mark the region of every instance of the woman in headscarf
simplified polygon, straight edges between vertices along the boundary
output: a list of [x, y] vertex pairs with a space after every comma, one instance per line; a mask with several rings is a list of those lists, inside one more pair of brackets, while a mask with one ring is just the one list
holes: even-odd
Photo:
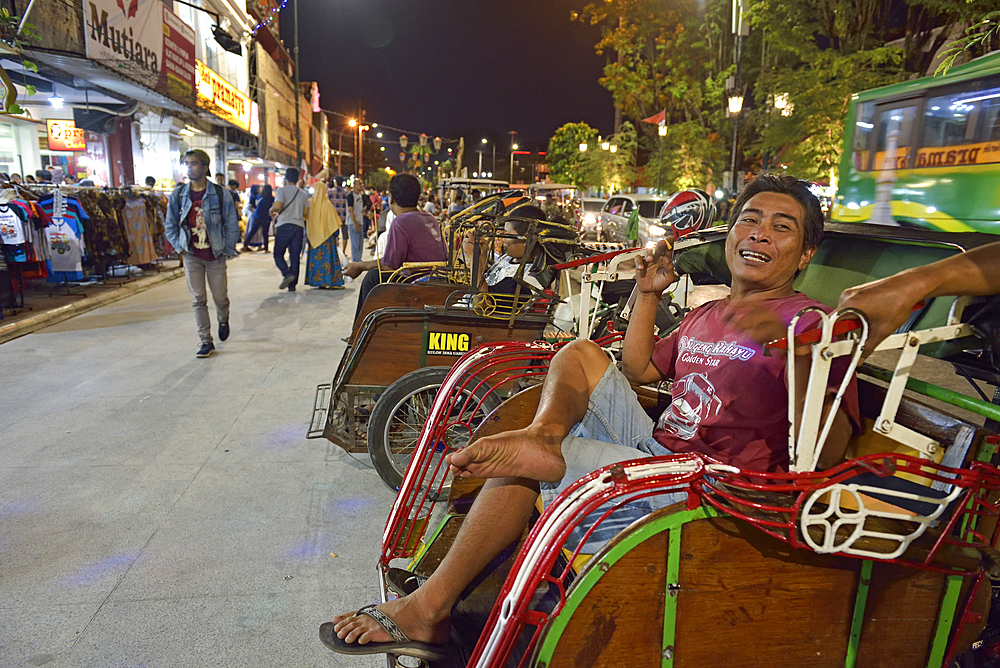
[[325, 289], [344, 289], [344, 283], [337, 245], [337, 238], [333, 235], [341, 227], [342, 222], [327, 194], [326, 184], [319, 180], [314, 187], [314, 193], [310, 199], [308, 220], [306, 222], [306, 232], [310, 248], [307, 259], [306, 284]]

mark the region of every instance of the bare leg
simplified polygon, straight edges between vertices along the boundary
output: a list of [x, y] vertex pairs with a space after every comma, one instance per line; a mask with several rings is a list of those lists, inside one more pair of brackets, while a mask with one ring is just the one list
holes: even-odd
[[483, 438], [465, 448], [446, 457], [453, 473], [462, 477], [521, 477], [550, 482], [558, 481], [564, 476], [566, 468], [561, 451], [561, 443], [576, 423], [582, 420], [587, 411], [589, 399], [606, 371], [611, 361], [601, 348], [592, 342], [583, 340], [571, 343], [560, 350], [552, 359], [544, 382], [539, 405], [532, 423], [526, 428]]
[[[414, 641], [442, 643], [448, 639], [450, 611], [461, 592], [489, 563], [498, 553], [519, 538], [528, 522], [538, 494], [538, 484], [532, 480], [508, 478], [488, 481], [470, 510], [451, 548], [437, 569], [424, 585], [408, 596], [377, 606], [386, 614]], [[333, 617], [338, 636], [349, 643], [387, 642], [392, 638], [368, 615], [353, 616], [354, 612]]]

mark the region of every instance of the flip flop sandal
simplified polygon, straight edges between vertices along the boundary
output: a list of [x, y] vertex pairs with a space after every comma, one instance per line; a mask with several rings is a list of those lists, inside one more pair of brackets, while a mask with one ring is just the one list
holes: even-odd
[[401, 597], [410, 595], [426, 582], [428, 578], [424, 576], [417, 575], [405, 569], [390, 567], [387, 572], [386, 576], [386, 580], [388, 587], [392, 592]]
[[387, 653], [404, 656], [410, 656], [432, 662], [444, 660], [446, 653], [443, 645], [413, 641], [384, 613], [373, 604], [360, 608], [354, 616], [364, 614], [370, 616], [393, 638], [393, 642], [347, 643], [336, 635], [334, 622], [328, 622], [321, 625], [319, 632], [320, 640], [330, 649], [338, 653], [356, 655]]

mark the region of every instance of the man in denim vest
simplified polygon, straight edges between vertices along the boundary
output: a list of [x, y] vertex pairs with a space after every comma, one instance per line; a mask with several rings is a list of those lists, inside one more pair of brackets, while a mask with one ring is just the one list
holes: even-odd
[[168, 241], [182, 256], [188, 288], [192, 296], [196, 322], [201, 343], [196, 354], [199, 358], [209, 357], [215, 349], [210, 327], [206, 284], [211, 291], [217, 314], [219, 340], [224, 341], [230, 336], [226, 265], [227, 259], [237, 255], [236, 246], [239, 235], [238, 219], [233, 199], [225, 188], [208, 182], [210, 158], [204, 150], [192, 149], [183, 154], [182, 163], [187, 170], [188, 183], [176, 187], [170, 195], [165, 224], [165, 233]]

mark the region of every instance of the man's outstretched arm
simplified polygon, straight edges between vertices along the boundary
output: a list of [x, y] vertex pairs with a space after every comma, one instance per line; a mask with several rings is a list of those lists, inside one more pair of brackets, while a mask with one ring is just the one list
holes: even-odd
[[845, 290], [837, 306], [855, 308], [864, 313], [869, 322], [870, 330], [865, 352], [870, 354], [879, 343], [905, 323], [914, 305], [923, 299], [947, 295], [985, 296], [1000, 293], [1000, 243], [993, 243], [925, 266], [909, 269], [889, 277]]

